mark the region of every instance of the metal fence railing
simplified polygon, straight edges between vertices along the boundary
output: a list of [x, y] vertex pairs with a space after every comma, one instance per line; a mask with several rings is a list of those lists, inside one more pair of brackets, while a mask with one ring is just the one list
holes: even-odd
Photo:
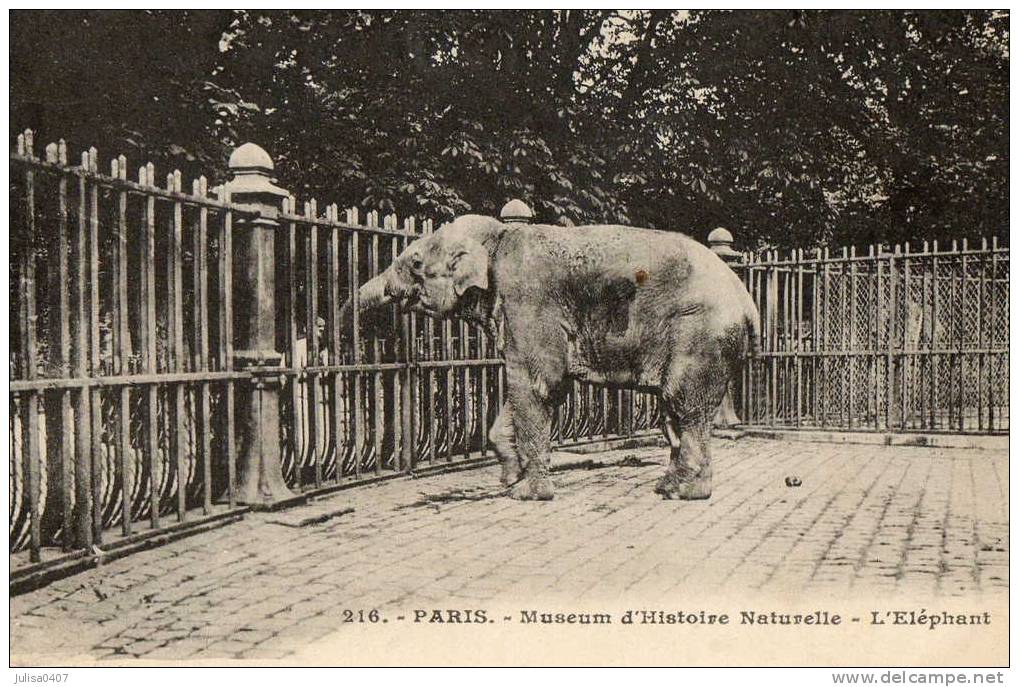
[[796, 251], [782, 258], [776, 252], [746, 256], [739, 269], [761, 313], [761, 357], [751, 361], [744, 372], [739, 402], [745, 423], [756, 425], [825, 427], [843, 429], [1000, 433], [1008, 431], [1009, 285], [1009, 251], [995, 240], [973, 248], [964, 241], [947, 249], [925, 244], [919, 251], [897, 246], [892, 250], [871, 249], [865, 254]]
[[[10, 158], [10, 547], [14, 571], [193, 527], [293, 496], [486, 457], [489, 451], [487, 432], [504, 400], [503, 362], [480, 327], [457, 320], [439, 320], [390, 308], [340, 332], [339, 307], [411, 242], [433, 230], [432, 222], [386, 216], [298, 200], [270, 181], [271, 158], [248, 143], [231, 156], [231, 181], [211, 190], [203, 177], [187, 187], [178, 171], [159, 183], [151, 163], [130, 174], [123, 156], [101, 171], [95, 149], [70, 164], [64, 143], [51, 144], [37, 157], [31, 132], [24, 132]], [[1008, 249], [990, 245], [886, 251], [745, 256], [739, 270], [761, 313], [761, 357], [751, 360], [733, 395], [746, 424], [857, 429], [1004, 432], [1008, 427]], [[552, 419], [554, 445], [658, 432], [658, 408], [652, 395], [577, 382]]]
[[[189, 193], [183, 193], [180, 174], [172, 174], [158, 187], [152, 165], [140, 167], [136, 180], [130, 179], [124, 157], [112, 161], [108, 175], [100, 172], [95, 150], [81, 154], [81, 165], [69, 165], [64, 143], [47, 146], [44, 158], [34, 156], [31, 132], [23, 134], [11, 159], [10, 193], [11, 307], [10, 541], [12, 553], [30, 548], [32, 560], [39, 560], [42, 546], [55, 546], [66, 552], [100, 545], [112, 530], [126, 537], [235, 506], [225, 475], [233, 473], [232, 394], [240, 375], [233, 370], [230, 356], [229, 279], [232, 258], [228, 249], [234, 219], [246, 213], [208, 193], [204, 180], [197, 180]], [[225, 506], [214, 505], [225, 494]]]
[[[384, 269], [409, 242], [432, 230], [432, 223], [339, 209], [297, 200], [268, 181], [271, 159], [243, 145], [231, 159], [232, 182], [211, 190], [203, 177], [187, 187], [177, 171], [158, 184], [151, 163], [131, 175], [122, 156], [101, 172], [95, 149], [70, 164], [62, 141], [35, 155], [32, 132], [24, 132], [10, 158], [11, 333], [10, 376], [10, 546], [14, 571], [204, 523], [258, 502], [261, 477], [278, 475], [283, 489], [299, 494], [486, 456], [487, 432], [504, 399], [502, 360], [478, 326], [388, 310], [344, 337], [337, 317], [339, 306], [359, 285]], [[578, 384], [554, 418], [552, 439], [557, 445], [656, 431], [655, 403], [644, 394]]]

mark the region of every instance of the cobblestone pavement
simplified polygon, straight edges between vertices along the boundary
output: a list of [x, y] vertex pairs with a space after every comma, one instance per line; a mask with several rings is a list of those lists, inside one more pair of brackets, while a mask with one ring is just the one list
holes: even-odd
[[[546, 503], [522, 503], [498, 496], [496, 467], [416, 479], [401, 479], [336, 494], [328, 502], [355, 508], [354, 512], [319, 524], [296, 528], [273, 523], [271, 514], [250, 514], [241, 522], [121, 559], [11, 600], [12, 656], [22, 664], [66, 657], [171, 659], [234, 658], [279, 658], [342, 627], [344, 609], [475, 608], [553, 593], [577, 602], [639, 593], [665, 599], [694, 590], [798, 590], [840, 594], [910, 591], [957, 597], [1008, 588], [1008, 540], [1007, 451], [820, 444], [743, 439], [715, 441], [715, 495], [702, 502], [663, 501], [651, 491], [667, 452], [661, 447], [612, 451], [591, 456], [605, 465], [563, 470], [556, 475], [557, 499]], [[801, 487], [787, 487], [785, 476], [800, 477]]]

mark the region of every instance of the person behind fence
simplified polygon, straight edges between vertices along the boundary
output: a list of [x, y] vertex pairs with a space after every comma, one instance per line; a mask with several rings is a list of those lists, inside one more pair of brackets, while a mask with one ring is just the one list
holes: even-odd
[[[293, 412], [295, 435], [293, 443], [295, 455], [302, 458], [298, 461], [302, 465], [310, 461], [310, 452], [313, 439], [310, 424], [311, 387], [310, 380], [307, 375], [296, 375], [295, 380], [296, 393]], [[330, 436], [331, 426], [329, 407], [329, 385], [320, 385], [315, 409], [314, 424], [316, 434], [320, 434], [318, 446], [324, 446], [328, 443], [322, 440]], [[293, 352], [292, 367], [300, 369], [311, 365], [308, 359], [308, 339], [305, 327], [300, 327]], [[326, 321], [321, 317], [317, 317], [315, 331], [318, 355], [317, 365], [330, 365], [330, 352], [327, 347], [327, 338], [325, 334]]]

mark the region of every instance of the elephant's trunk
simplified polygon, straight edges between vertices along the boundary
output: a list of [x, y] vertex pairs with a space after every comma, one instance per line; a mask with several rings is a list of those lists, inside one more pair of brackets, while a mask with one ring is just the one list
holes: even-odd
[[[357, 292], [358, 314], [387, 305], [393, 300], [387, 289], [389, 277], [389, 270], [387, 270], [362, 285]], [[352, 331], [353, 307], [353, 298], [348, 298], [341, 307], [339, 313], [339, 323], [342, 336], [349, 339]]]

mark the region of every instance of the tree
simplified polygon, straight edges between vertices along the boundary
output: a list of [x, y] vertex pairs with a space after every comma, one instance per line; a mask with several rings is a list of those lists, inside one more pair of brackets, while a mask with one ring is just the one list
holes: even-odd
[[523, 198], [543, 221], [562, 223], [623, 222], [688, 232], [702, 239], [713, 226], [727, 225], [744, 247], [787, 247], [991, 235], [1008, 238], [1008, 13], [988, 11], [807, 12], [803, 11], [412, 11], [307, 11], [14, 13], [12, 24], [12, 127], [34, 126], [114, 153], [122, 150], [221, 173], [230, 147], [252, 139], [277, 159], [277, 174], [299, 197], [443, 219], [468, 212], [494, 213], [511, 197]]
[[[868, 241], [892, 241], [943, 236], [1005, 235], [1007, 226], [1008, 50], [1007, 16], [991, 13], [722, 12], [704, 11], [660, 21], [653, 40], [624, 42], [600, 67], [609, 86], [602, 95], [620, 118], [637, 124], [640, 157], [634, 166], [646, 171], [629, 188], [628, 205], [645, 209], [638, 219], [664, 227], [680, 216], [696, 226], [724, 223], [751, 246], [762, 242], [785, 247]], [[618, 66], [643, 61], [662, 66], [656, 77], [643, 78], [642, 97], [635, 99], [631, 71]]]
[[64, 137], [73, 151], [96, 146], [102, 155], [126, 154], [131, 163], [166, 160], [197, 172], [220, 167], [236, 135], [230, 128], [231, 117], [218, 117], [219, 109], [239, 107], [229, 88], [213, 82], [220, 38], [232, 19], [230, 12], [160, 11], [90, 11], [15, 11], [11, 13], [10, 120], [13, 135], [28, 127], [37, 131], [37, 141], [46, 142]]
[[353, 198], [364, 205], [387, 211], [422, 212], [443, 218], [470, 211], [494, 212], [510, 197], [524, 197], [546, 220], [579, 222], [596, 216], [622, 215], [604, 170], [618, 134], [612, 121], [593, 121], [577, 102], [574, 71], [596, 36], [603, 12], [453, 12], [392, 11], [378, 12], [241, 13], [231, 28], [222, 77], [239, 86], [243, 97], [265, 104], [259, 113], [245, 117], [242, 129], [275, 145], [284, 175], [299, 178], [302, 193]]

